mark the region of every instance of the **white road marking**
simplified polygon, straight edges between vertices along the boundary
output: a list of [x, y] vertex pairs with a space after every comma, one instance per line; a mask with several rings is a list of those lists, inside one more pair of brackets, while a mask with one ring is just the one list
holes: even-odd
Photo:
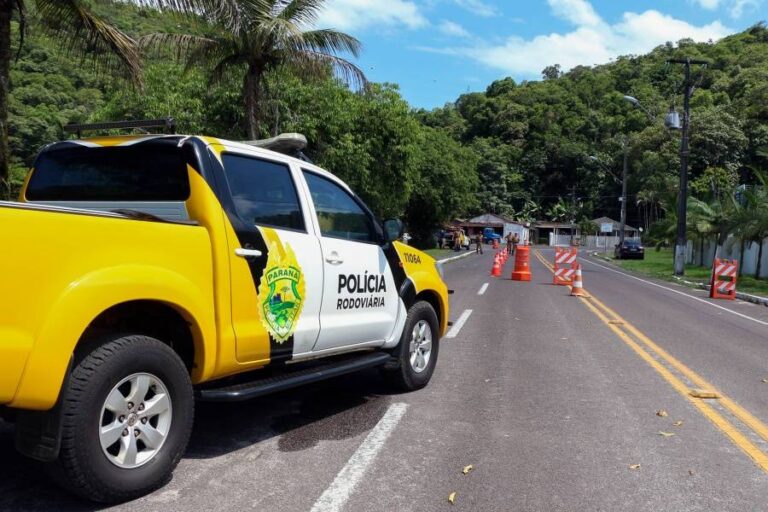
[[581, 260], [610, 271], [642, 282], [689, 298], [719, 309], [748, 320], [750, 320], [762, 325], [768, 326], [768, 322], [763, 321], [752, 317], [729, 309], [698, 297], [664, 286], [658, 284], [608, 267], [585, 258]]
[[461, 329], [464, 325], [473, 311], [474, 310], [468, 309], [463, 311], [459, 318], [453, 325], [446, 335], [445, 338], [455, 338], [459, 333]]
[[311, 512], [337, 512], [341, 510], [373, 461], [405, 413], [408, 405], [404, 403], [396, 403], [391, 405], [385, 414], [337, 475], [331, 484], [324, 492], [312, 507]]
[[478, 295], [483, 295], [486, 291], [489, 285], [489, 283], [484, 283], [481, 287], [479, 291], [478, 290]]

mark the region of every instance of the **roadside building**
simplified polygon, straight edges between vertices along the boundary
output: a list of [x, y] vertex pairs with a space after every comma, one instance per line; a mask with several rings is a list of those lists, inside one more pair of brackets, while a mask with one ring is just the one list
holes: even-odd
[[490, 213], [486, 213], [469, 219], [457, 219], [451, 222], [452, 227], [463, 229], [465, 233], [471, 237], [483, 232], [486, 228], [490, 228], [497, 234], [503, 238], [509, 233], [517, 233], [522, 242], [529, 240], [530, 229], [530, 225], [518, 222], [500, 215]]

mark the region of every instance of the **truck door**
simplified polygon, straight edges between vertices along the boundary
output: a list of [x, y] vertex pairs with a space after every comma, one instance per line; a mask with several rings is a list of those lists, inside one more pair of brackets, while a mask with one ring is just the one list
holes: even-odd
[[358, 200], [336, 181], [306, 169], [303, 173], [311, 196], [319, 227], [325, 283], [320, 315], [321, 331], [314, 350], [319, 351], [358, 344], [383, 342], [392, 335], [399, 309], [399, 295], [387, 260], [380, 245], [380, 237], [375, 227], [375, 221]]
[[[273, 362], [290, 359], [293, 355], [312, 350], [319, 332], [319, 316], [323, 286], [323, 273], [319, 240], [314, 233], [310, 215], [300, 201], [296, 183], [300, 176], [286, 163], [226, 150], [221, 155], [228, 192], [225, 206], [236, 236], [230, 258], [232, 265], [232, 317], [237, 343], [237, 359], [243, 362], [269, 359]], [[237, 272], [237, 265], [247, 262], [249, 272]]]

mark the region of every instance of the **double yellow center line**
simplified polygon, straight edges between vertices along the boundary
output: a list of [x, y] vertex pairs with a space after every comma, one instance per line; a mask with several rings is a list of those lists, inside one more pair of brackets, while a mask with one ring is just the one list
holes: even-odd
[[[763, 470], [768, 473], [768, 455], [747, 437], [746, 433], [752, 433], [768, 443], [768, 427], [741, 406], [718, 390], [711, 384], [662, 348], [617, 313], [602, 302], [590, 292], [588, 297], [578, 297], [587, 307], [642, 359], [658, 372], [677, 392], [691, 402], [695, 407]], [[685, 381], [700, 389], [713, 393], [720, 398], [711, 400], [696, 397], [693, 389]], [[540, 262], [553, 272], [553, 267], [538, 250], [534, 254]], [[716, 406], [715, 402], [733, 416], [727, 419]], [[741, 428], [737, 426], [740, 422]]]

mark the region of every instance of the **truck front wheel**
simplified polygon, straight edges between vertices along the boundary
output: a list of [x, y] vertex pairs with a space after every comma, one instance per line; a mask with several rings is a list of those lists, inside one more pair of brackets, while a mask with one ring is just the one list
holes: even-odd
[[141, 335], [111, 336], [82, 359], [74, 368], [63, 389], [61, 444], [58, 460], [51, 467], [54, 478], [66, 489], [90, 500], [111, 503], [125, 501], [147, 494], [167, 482], [185, 450], [191, 433], [194, 410], [192, 386], [187, 369], [179, 357], [170, 347], [156, 339]]
[[427, 301], [418, 301], [409, 309], [399, 345], [394, 350], [393, 355], [397, 360], [396, 368], [388, 368], [384, 370], [384, 375], [393, 386], [404, 391], [412, 391], [422, 388], [427, 385], [434, 371], [439, 351], [439, 337], [438, 318], [432, 306]]

